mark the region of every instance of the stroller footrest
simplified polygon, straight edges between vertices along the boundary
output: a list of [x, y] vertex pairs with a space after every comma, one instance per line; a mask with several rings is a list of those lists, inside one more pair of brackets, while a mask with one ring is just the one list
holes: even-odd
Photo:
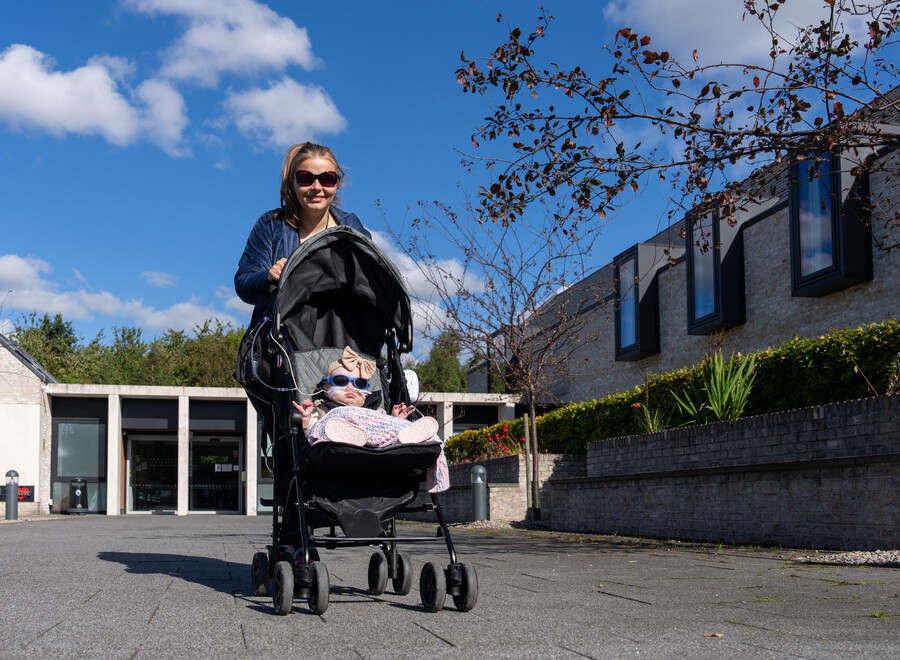
[[275, 503], [275, 499], [260, 498], [260, 504], [263, 506], [273, 507]]

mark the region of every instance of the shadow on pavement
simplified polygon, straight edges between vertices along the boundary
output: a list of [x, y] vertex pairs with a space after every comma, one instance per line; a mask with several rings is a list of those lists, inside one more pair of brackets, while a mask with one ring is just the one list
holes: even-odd
[[[206, 586], [222, 593], [232, 594], [249, 592], [249, 578], [243, 579], [251, 573], [249, 565], [230, 562], [215, 558], [163, 553], [100, 552], [97, 557], [101, 560], [123, 564], [127, 573], [134, 574], [150, 574], [165, 575]], [[235, 590], [236, 579], [242, 588]]]

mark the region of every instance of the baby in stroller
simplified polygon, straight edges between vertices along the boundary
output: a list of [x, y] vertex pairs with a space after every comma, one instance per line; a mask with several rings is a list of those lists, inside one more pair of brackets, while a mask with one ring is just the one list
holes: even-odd
[[[409, 445], [437, 439], [438, 423], [433, 417], [421, 417], [414, 422], [407, 419], [416, 410], [413, 406], [401, 403], [393, 406], [389, 416], [383, 408], [378, 407], [381, 397], [376, 393], [369, 392], [371, 379], [376, 373], [376, 363], [361, 357], [349, 347], [345, 347], [341, 358], [330, 364], [321, 382], [322, 397], [292, 403], [302, 416], [302, 427], [311, 444], [322, 441], [345, 443], [356, 446], [384, 447], [399, 443]], [[435, 466], [429, 469], [426, 482], [429, 492], [441, 492], [449, 489], [449, 474], [446, 459], [442, 450]]]

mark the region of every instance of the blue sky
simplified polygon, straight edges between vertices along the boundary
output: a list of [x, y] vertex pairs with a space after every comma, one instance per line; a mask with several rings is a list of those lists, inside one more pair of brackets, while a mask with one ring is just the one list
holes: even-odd
[[[277, 206], [281, 160], [288, 145], [310, 139], [331, 146], [348, 174], [341, 207], [356, 213], [414, 279], [400, 246], [390, 243], [377, 199], [395, 227], [409, 220], [419, 199], [458, 203], [464, 191], [475, 192], [482, 179], [462, 169], [458, 150], [468, 151], [470, 134], [489, 110], [483, 97], [463, 94], [454, 77], [460, 55], [486, 55], [507, 37], [508, 25], [495, 20], [499, 11], [512, 26], [532, 29], [540, 6], [531, 0], [306, 3], [244, 0], [34, 0], [0, 4], [0, 332], [10, 332], [10, 321], [30, 312], [62, 313], [86, 340], [114, 326], [140, 326], [148, 338], [171, 328], [188, 330], [209, 317], [240, 327], [249, 320], [249, 309], [233, 295], [233, 274], [249, 230], [260, 213]], [[714, 59], [720, 51], [736, 58], [759, 42], [746, 31], [720, 29], [723, 20], [740, 20], [741, 0], [614, 0], [548, 0], [543, 4], [557, 19], [542, 46], [561, 65], [603, 70], [600, 49], [624, 25], [647, 31], [670, 43], [694, 44]], [[595, 257], [598, 266], [658, 229], [659, 214], [646, 198], [628, 218], [617, 218], [603, 228]]]

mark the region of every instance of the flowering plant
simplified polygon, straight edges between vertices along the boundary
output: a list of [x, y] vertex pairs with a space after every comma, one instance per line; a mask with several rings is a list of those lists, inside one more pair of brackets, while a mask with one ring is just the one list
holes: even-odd
[[509, 427], [504, 424], [501, 429], [501, 432], [498, 432], [488, 438], [488, 442], [492, 457], [496, 453], [500, 456], [520, 454], [524, 452], [524, 445], [525, 441], [524, 437], [519, 440], [515, 439], [510, 433]]
[[636, 411], [640, 411], [639, 420], [642, 425], [644, 432], [649, 433], [654, 433], [664, 430], [668, 425], [668, 418], [664, 418], [658, 410], [651, 413], [648, 407], [638, 402], [631, 405]]

